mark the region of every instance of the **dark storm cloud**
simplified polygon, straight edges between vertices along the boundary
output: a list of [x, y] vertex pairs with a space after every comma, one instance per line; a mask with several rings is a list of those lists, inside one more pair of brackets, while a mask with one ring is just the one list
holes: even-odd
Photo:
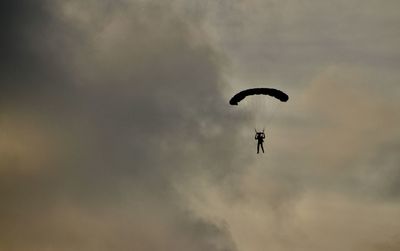
[[[382, 247], [397, 251], [399, 227], [398, 178], [399, 171], [398, 146], [399, 133], [397, 50], [397, 2], [355, 1], [305, 1], [299, 2], [274, 0], [218, 1], [145, 1], [74, 0], [70, 1], [25, 1], [2, 3], [4, 33], [0, 101], [0, 249], [13, 250], [264, 250], [376, 250]], [[254, 83], [269, 83], [288, 92], [291, 98], [268, 128], [267, 153], [261, 156], [254, 154], [252, 124], [244, 119], [239, 111], [227, 106], [227, 96]], [[228, 54], [220, 55], [215, 48]]]
[[[2, 23], [8, 24], [2, 46], [7, 52], [2, 61], [6, 70], [2, 73], [2, 97], [12, 100], [3, 107], [1, 124], [4, 142], [0, 147], [1, 178], [0, 193], [3, 200], [0, 212], [2, 248], [16, 250], [54, 249], [95, 250], [152, 250], [157, 249], [180, 250], [236, 250], [227, 228], [193, 215], [174, 191], [173, 183], [183, 177], [194, 175], [198, 172], [209, 172], [219, 179], [225, 177], [227, 170], [234, 168], [235, 139], [224, 139], [222, 129], [231, 134], [239, 127], [224, 115], [225, 103], [220, 92], [219, 56], [206, 44], [196, 41], [190, 26], [173, 14], [168, 4], [152, 5], [118, 2], [110, 8], [110, 2], [96, 1], [88, 4], [75, 1], [50, 3], [46, 1], [25, 2], [3, 4], [9, 14], [2, 16]], [[222, 138], [229, 148], [222, 145]]]
[[0, 6], [1, 10], [1, 18], [0, 20], [2, 29], [0, 46], [2, 51], [0, 62], [2, 70], [0, 75], [1, 81], [0, 88], [1, 98], [2, 102], [28, 96], [36, 96], [57, 90], [59, 92], [68, 91], [68, 85], [65, 83], [69, 81], [68, 68], [65, 64], [71, 52], [69, 47], [73, 41], [70, 41], [73, 35], [77, 41], [79, 39], [78, 34], [66, 24], [63, 24], [57, 15], [50, 14], [51, 10], [51, 2], [45, 1], [39, 1], [24, 0], [20, 1], [3, 1]]

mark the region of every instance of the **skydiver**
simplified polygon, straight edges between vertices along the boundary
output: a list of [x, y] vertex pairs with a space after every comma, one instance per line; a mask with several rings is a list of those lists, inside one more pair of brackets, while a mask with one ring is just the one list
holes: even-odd
[[255, 130], [256, 134], [255, 135], [255, 140], [257, 140], [257, 154], [259, 154], [259, 149], [261, 145], [262, 152], [264, 153], [263, 143], [265, 138], [264, 128], [262, 132], [257, 132], [257, 130]]

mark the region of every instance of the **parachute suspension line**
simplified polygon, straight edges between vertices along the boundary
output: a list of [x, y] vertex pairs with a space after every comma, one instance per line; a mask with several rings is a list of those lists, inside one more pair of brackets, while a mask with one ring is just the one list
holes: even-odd
[[251, 109], [250, 104], [248, 102], [244, 102], [244, 107], [242, 108], [245, 108], [241, 111], [243, 112], [246, 123], [251, 119], [251, 113], [249, 112]]
[[253, 103], [248, 100], [244, 100], [242, 109], [241, 110], [242, 113], [245, 121], [248, 122], [250, 122], [253, 118], [251, 111], [253, 111], [254, 110]]
[[282, 104], [279, 103], [275, 105], [274, 106], [274, 107], [270, 113], [271, 113], [271, 117], [270, 115], [269, 117], [266, 121], [265, 125], [266, 127], [270, 125], [270, 124], [273, 120], [274, 119], [279, 106]]
[[258, 130], [262, 130], [265, 129], [265, 121], [268, 117], [270, 113], [269, 112], [268, 102], [262, 97], [260, 95], [259, 97], [260, 105], [259, 103], [260, 109], [260, 113], [262, 114], [259, 114], [260, 121], [259, 122], [261, 128]]
[[277, 110], [277, 105], [278, 103], [273, 100], [266, 100], [260, 97], [255, 97], [256, 101], [256, 106], [253, 110], [255, 111], [254, 117], [255, 115], [255, 127], [260, 131], [266, 128], [274, 117], [274, 114]]
[[256, 95], [258, 96], [254, 97], [252, 98], [254, 99], [250, 99], [250, 102], [254, 102], [253, 103], [255, 107], [251, 110], [253, 110], [254, 122], [256, 128], [260, 131], [264, 125], [264, 123], [265, 119], [268, 114], [269, 113], [266, 113], [265, 101], [264, 97]]

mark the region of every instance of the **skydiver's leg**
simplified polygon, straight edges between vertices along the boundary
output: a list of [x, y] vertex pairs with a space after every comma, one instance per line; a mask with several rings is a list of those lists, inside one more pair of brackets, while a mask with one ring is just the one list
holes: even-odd
[[260, 145], [261, 145], [262, 152], [264, 153], [264, 150], [262, 142]]
[[260, 144], [258, 142], [257, 147], [257, 154], [259, 154], [259, 148]]

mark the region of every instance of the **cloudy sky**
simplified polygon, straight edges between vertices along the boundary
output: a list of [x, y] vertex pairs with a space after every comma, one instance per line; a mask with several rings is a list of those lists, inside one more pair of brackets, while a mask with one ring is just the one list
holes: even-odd
[[[0, 250], [20, 251], [43, 250], [105, 251], [114, 250], [155, 251], [161, 250], [190, 251], [304, 251], [400, 250], [400, 2], [396, 0], [308, 0], [300, 1], [278, 0], [54, 0], [12, 0], [0, 2], [1, 41], [0, 105]], [[228, 100], [236, 91], [253, 86], [275, 87], [288, 93], [291, 99], [278, 107], [272, 122], [267, 125], [266, 154], [257, 156], [253, 132], [256, 117], [254, 111], [228, 106]]]

